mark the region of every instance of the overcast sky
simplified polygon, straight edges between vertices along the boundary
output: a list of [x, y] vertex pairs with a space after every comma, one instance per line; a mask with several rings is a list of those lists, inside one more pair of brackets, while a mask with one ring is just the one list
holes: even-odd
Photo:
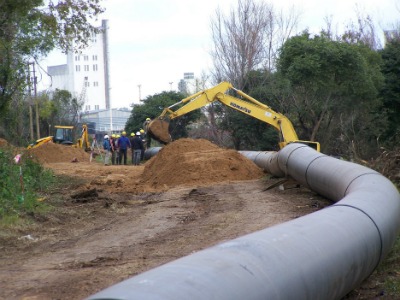
[[[237, 4], [237, 0], [102, 0], [107, 12], [100, 19], [109, 19], [110, 80], [111, 90], [111, 104], [113, 108], [128, 107], [133, 103], [139, 103], [139, 89], [137, 85], [141, 85], [141, 98], [170, 89], [177, 90], [177, 85], [185, 72], [193, 72], [199, 77], [203, 71], [207, 73], [211, 66], [210, 52], [211, 42], [210, 20], [218, 7], [227, 12]], [[301, 23], [297, 31], [300, 32], [307, 28], [312, 32], [317, 33], [325, 24], [324, 20], [326, 16], [332, 16], [334, 24], [342, 25], [355, 18], [356, 8], [373, 16], [379, 27], [385, 29], [389, 27], [400, 19], [400, 0], [270, 0], [266, 3], [271, 3], [277, 10], [286, 9], [294, 5], [297, 10], [301, 12]], [[46, 69], [47, 65], [57, 65], [66, 63], [66, 58], [59, 53], [54, 52], [41, 64]], [[49, 81], [43, 73], [42, 88], [49, 88]]]

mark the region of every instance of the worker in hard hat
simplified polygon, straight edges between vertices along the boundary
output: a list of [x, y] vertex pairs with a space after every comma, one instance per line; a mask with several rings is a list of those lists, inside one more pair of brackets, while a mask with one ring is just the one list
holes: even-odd
[[149, 130], [149, 126], [152, 120], [150, 118], [146, 118], [145, 122], [143, 123], [143, 127], [141, 128], [143, 128], [145, 132], [145, 136], [144, 138], [146, 141], [146, 148], [149, 147], [150, 147], [151, 140], [150, 136], [148, 132]]
[[143, 162], [144, 158], [144, 154], [147, 149], [147, 143], [145, 131], [142, 129], [140, 129], [140, 136], [142, 140], [143, 145], [143, 149], [141, 155], [141, 159]]
[[114, 165], [115, 165], [116, 161], [117, 150], [116, 147], [116, 134], [112, 134], [110, 138], [110, 143], [112, 147], [111, 154], [111, 164]]
[[120, 159], [119, 148], [118, 141], [121, 136], [118, 134], [116, 135], [115, 144], [115, 149], [114, 147], [115, 151], [116, 160], [115, 162], [117, 165], [120, 164]]
[[111, 152], [112, 147], [110, 142], [108, 134], [104, 136], [103, 147], [105, 151], [106, 151], [104, 165], [108, 166], [110, 162]]
[[119, 156], [119, 164], [122, 164], [122, 158], [123, 160], [124, 165], [127, 165], [127, 149], [131, 147], [129, 139], [126, 135], [126, 133], [127, 132], [123, 131], [121, 136], [118, 140]]
[[143, 143], [140, 134], [140, 132], [138, 131], [131, 141], [132, 141], [131, 148], [132, 146], [132, 163], [135, 165], [139, 165], [141, 160], [141, 155], [143, 148]]
[[147, 134], [149, 123], [150, 125], [151, 120], [150, 118], [146, 118], [146, 119], [143, 124], [142, 128], [144, 128], [144, 130]]
[[129, 139], [131, 147], [130, 150], [131, 148], [131, 163], [134, 164], [134, 155], [133, 144], [133, 140], [135, 136], [135, 134], [133, 131], [130, 135]]

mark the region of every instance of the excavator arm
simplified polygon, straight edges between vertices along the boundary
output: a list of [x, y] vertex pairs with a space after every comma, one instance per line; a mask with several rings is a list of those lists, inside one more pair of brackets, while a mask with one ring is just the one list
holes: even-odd
[[[168, 123], [167, 119], [172, 120], [209, 104], [217, 101], [231, 108], [267, 123], [280, 132], [281, 140], [279, 144], [281, 149], [289, 143], [298, 142], [306, 144], [320, 152], [320, 146], [318, 142], [304, 141], [299, 140], [295, 130], [290, 120], [284, 115], [274, 111], [273, 109], [232, 86], [229, 82], [221, 82], [221, 83], [207, 90], [201, 91], [182, 100], [164, 109], [160, 116], [149, 124], [148, 130], [153, 137], [163, 143], [169, 143], [171, 138], [168, 132]], [[229, 89], [234, 90], [242, 99], [226, 94]], [[173, 108], [181, 105], [182, 106], [174, 111]]]
[[91, 147], [89, 140], [88, 129], [86, 124], [83, 124], [82, 127], [81, 137], [78, 139], [76, 145], [75, 143], [75, 147], [84, 149], [86, 152], [90, 152], [92, 150]]

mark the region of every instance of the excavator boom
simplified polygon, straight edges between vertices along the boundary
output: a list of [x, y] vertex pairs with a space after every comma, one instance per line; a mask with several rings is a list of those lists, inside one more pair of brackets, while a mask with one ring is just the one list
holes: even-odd
[[[217, 101], [233, 109], [269, 124], [279, 131], [281, 136], [280, 149], [289, 143], [298, 142], [308, 145], [320, 152], [320, 146], [318, 142], [308, 141], [303, 141], [299, 140], [296, 132], [290, 120], [282, 114], [274, 111], [271, 107], [258, 101], [250, 96], [239, 90], [234, 88], [229, 82], [221, 82], [221, 83], [207, 90], [201, 91], [182, 100], [164, 109], [160, 116], [152, 121], [148, 127], [148, 131], [153, 138], [165, 144], [171, 142], [172, 140], [169, 134], [169, 123], [168, 121], [186, 114], [192, 111], [200, 108]], [[232, 96], [226, 93], [229, 90], [234, 90], [241, 98]], [[181, 106], [174, 111], [173, 108]]]

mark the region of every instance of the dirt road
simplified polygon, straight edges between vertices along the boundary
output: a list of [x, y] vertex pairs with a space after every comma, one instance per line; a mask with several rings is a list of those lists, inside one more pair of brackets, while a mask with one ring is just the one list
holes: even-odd
[[[150, 161], [141, 166], [105, 166], [99, 163], [77, 162], [46, 163], [46, 166], [65, 179], [64, 184], [50, 193], [45, 199], [56, 208], [48, 212], [30, 216], [32, 222], [30, 226], [14, 228], [0, 234], [0, 299], [81, 299], [122, 280], [180, 257], [230, 239], [319, 210], [330, 203], [312, 192], [293, 183], [286, 183], [284, 191], [278, 188], [264, 190], [278, 181], [266, 175], [260, 178], [258, 171], [253, 172], [258, 179], [242, 180], [232, 180], [231, 174], [238, 171], [248, 162], [240, 162], [219, 150], [205, 149], [205, 160], [212, 158], [217, 166], [214, 171], [198, 156], [184, 148], [184, 153], [178, 157], [180, 162], [187, 160], [206, 167], [205, 177], [211, 180], [202, 179], [203, 170], [195, 169], [193, 165], [180, 165], [187, 171], [185, 177], [194, 180], [185, 181], [181, 179], [181, 184], [167, 185], [162, 183], [163, 178], [154, 177], [149, 185], [142, 181], [154, 162]], [[224, 176], [219, 176], [214, 172], [224, 170], [224, 163], [215, 160], [220, 153], [229, 166]], [[175, 176], [170, 169], [164, 167], [165, 176]], [[249, 168], [242, 172], [250, 175]], [[157, 190], [155, 182], [160, 183]]]

